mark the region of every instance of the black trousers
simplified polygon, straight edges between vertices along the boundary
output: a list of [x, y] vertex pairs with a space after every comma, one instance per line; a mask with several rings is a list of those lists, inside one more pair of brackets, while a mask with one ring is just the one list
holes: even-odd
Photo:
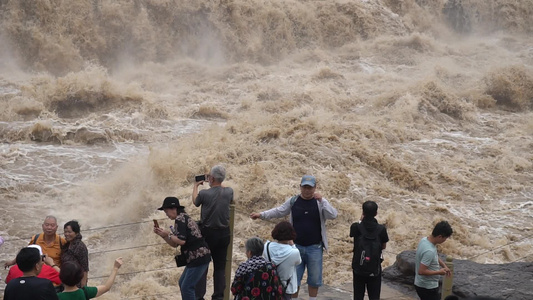
[[428, 289], [420, 287], [415, 285], [415, 288], [418, 295], [421, 300], [440, 300], [438, 289], [438, 287], [433, 289]]
[[353, 282], [354, 300], [364, 300], [365, 288], [366, 288], [370, 300], [380, 300], [381, 284], [381, 274], [378, 276], [363, 276], [357, 275], [353, 271]]
[[[223, 300], [224, 296], [224, 291], [226, 287], [225, 282], [225, 270], [227, 250], [230, 240], [230, 228], [212, 229], [204, 226], [201, 230], [211, 252], [214, 268], [213, 276], [214, 286], [214, 290], [211, 299], [214, 300]], [[195, 288], [195, 292], [197, 300], [203, 300], [206, 293], [207, 277], [208, 270], [207, 269]]]

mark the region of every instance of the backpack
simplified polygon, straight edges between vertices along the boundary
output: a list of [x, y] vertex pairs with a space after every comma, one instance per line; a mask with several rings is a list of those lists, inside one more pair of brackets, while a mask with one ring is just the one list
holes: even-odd
[[299, 195], [296, 195], [292, 197], [291, 196], [290, 203], [291, 209], [292, 207], [296, 201], [298, 199]]
[[234, 296], [234, 299], [239, 300], [245, 299], [254, 300], [283, 300], [283, 288], [278, 276], [276, 266], [270, 262], [268, 262], [258, 269], [247, 274], [242, 278], [238, 278], [236, 277], [231, 287], [231, 291]]
[[[29, 242], [32, 244], [36, 244], [37, 241], [40, 235], [40, 233], [38, 234], [36, 234], [32, 240]], [[63, 246], [61, 240], [61, 236], [59, 239], [60, 248], [64, 247]]]
[[[290, 283], [291, 278], [287, 279], [285, 285], [283, 282], [280, 277], [280, 282], [282, 286], [282, 294], [285, 295], [286, 295], [286, 290], [288, 286]], [[268, 242], [266, 246], [267, 253], [268, 257], [268, 261], [276, 268], [277, 271], [277, 267], [272, 261], [269, 249], [269, 246], [271, 242]]]
[[357, 275], [368, 276], [378, 276], [381, 271], [381, 262], [382, 244], [379, 236], [384, 227], [380, 225], [372, 232], [368, 232], [362, 223], [358, 223], [358, 227], [360, 234], [354, 241], [354, 254], [352, 262], [352, 268]]

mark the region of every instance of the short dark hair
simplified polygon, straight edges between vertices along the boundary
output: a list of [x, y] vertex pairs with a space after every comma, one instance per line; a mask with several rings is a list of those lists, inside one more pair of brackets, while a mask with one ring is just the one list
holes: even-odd
[[80, 232], [80, 225], [77, 220], [72, 220], [64, 224], [64, 229], [66, 229], [66, 227], [70, 226], [73, 232], [77, 234], [81, 233]]
[[30, 271], [34, 268], [36, 264], [40, 262], [42, 258], [38, 249], [25, 247], [20, 250], [16, 257], [16, 261], [17, 265], [22, 272], [26, 272]]
[[365, 218], [372, 218], [376, 216], [377, 214], [378, 206], [376, 202], [372, 201], [365, 201], [362, 206], [363, 214]]
[[432, 232], [432, 236], [435, 237], [439, 236], [439, 235], [443, 237], [449, 237], [452, 235], [453, 231], [453, 230], [450, 224], [446, 221], [442, 221], [438, 223], [437, 223], [434, 228]]
[[278, 241], [293, 240], [296, 238], [296, 233], [294, 228], [290, 222], [286, 221], [282, 221], [275, 226], [271, 233], [272, 237]]
[[77, 262], [73, 261], [68, 261], [61, 264], [60, 272], [59, 277], [62, 283], [63, 283], [68, 286], [75, 286], [79, 283], [80, 283], [83, 277], [83, 272], [84, 274], [82, 267]]

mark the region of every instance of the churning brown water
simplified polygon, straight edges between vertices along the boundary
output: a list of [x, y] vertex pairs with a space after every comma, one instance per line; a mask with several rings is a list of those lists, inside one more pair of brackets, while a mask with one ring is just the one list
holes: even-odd
[[101, 299], [176, 299], [180, 293], [176, 284], [181, 271], [173, 266], [173, 250], [162, 242], [151, 230], [151, 219], [165, 217], [156, 209], [167, 195], [177, 196], [196, 219], [200, 211], [191, 204], [192, 178], [220, 162], [229, 170], [226, 184], [236, 191], [236, 218], [233, 268], [245, 259], [242, 242], [254, 235], [267, 239], [275, 223], [249, 220], [248, 214], [278, 205], [296, 192], [302, 174], [317, 175], [320, 191], [339, 211], [339, 217], [328, 224], [331, 251], [325, 258], [324, 283], [339, 287], [351, 281], [349, 225], [360, 218], [362, 202], [372, 199], [380, 204], [378, 220], [386, 224], [391, 238], [385, 257], [385, 265], [393, 264], [396, 253], [415, 248], [420, 238], [428, 234], [434, 223], [443, 219], [450, 221], [456, 233], [439, 250], [455, 257], [489, 263], [532, 261], [533, 157], [533, 0], [437, 0], [319, 1], [194, 0], [39, 0], [0, 1], [0, 173], [1, 235], [7, 240], [0, 250], [0, 260], [12, 259], [33, 233], [38, 233], [45, 215], [56, 214], [61, 225], [73, 218], [82, 223], [82, 233], [90, 251], [90, 285], [99, 284], [108, 273], [114, 257], [123, 256], [125, 261], [116, 285]]

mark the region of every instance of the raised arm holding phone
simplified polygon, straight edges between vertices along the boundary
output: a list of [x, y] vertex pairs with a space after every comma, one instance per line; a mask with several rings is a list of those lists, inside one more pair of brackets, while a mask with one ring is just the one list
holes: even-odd
[[[212, 255], [214, 268], [213, 275], [213, 291], [212, 300], [222, 300], [226, 286], [225, 271], [227, 250], [230, 242], [229, 213], [230, 204], [234, 199], [234, 193], [232, 188], [221, 186], [226, 177], [226, 169], [221, 165], [217, 165], [212, 167], [209, 174], [196, 176], [192, 194], [192, 198], [193, 204], [197, 207], [201, 207], [201, 231], [208, 245]], [[207, 269], [201, 279], [197, 287], [196, 294], [199, 299], [203, 299], [206, 292]], [[199, 186], [205, 182], [209, 182], [209, 188], [199, 191]]]

